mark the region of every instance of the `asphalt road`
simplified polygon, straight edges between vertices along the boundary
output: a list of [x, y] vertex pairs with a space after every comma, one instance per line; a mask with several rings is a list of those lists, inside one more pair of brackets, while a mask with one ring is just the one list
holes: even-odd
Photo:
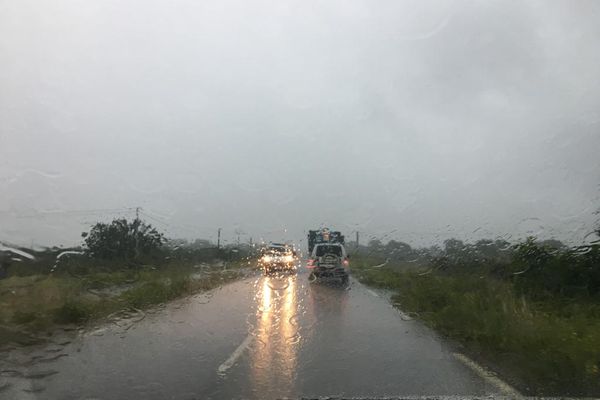
[[310, 283], [306, 271], [297, 274], [266, 278], [258, 274], [208, 293], [173, 302], [152, 312], [115, 316], [111, 323], [77, 336], [68, 333], [53, 339], [53, 344], [29, 350], [16, 349], [0, 357], [0, 399], [216, 399], [247, 398], [258, 399], [338, 396], [343, 397], [381, 397], [435, 395], [476, 395], [499, 394], [501, 390], [459, 359], [453, 349], [430, 330], [394, 309], [384, 296], [352, 280], [348, 287]]

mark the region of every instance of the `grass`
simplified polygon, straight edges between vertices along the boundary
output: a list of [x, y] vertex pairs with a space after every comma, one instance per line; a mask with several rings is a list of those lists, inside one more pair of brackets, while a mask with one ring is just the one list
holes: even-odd
[[247, 262], [235, 262], [227, 264], [227, 269], [214, 267], [204, 268], [201, 273], [195, 266], [175, 263], [158, 268], [146, 267], [135, 270], [126, 270], [92, 273], [76, 276], [66, 273], [49, 275], [15, 276], [0, 281], [0, 347], [13, 343], [24, 344], [33, 343], [44, 333], [49, 333], [58, 326], [75, 324], [80, 325], [101, 319], [117, 311], [131, 309], [143, 309], [204, 290], [208, 290], [241, 277]]
[[498, 280], [488, 275], [470, 274], [455, 275], [406, 271], [400, 266], [387, 266], [380, 268], [370, 268], [374, 264], [368, 260], [354, 260], [354, 274], [359, 280], [368, 285], [393, 290], [392, 301], [397, 307], [419, 319], [440, 333], [462, 344], [468, 353], [489, 364], [524, 392], [531, 395], [567, 395], [600, 396], [600, 305], [596, 298], [567, 299], [555, 296], [535, 301], [518, 293], [510, 282]]

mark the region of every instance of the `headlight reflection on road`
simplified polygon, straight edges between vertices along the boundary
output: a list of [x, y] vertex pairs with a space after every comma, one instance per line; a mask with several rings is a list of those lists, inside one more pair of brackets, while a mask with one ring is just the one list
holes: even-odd
[[258, 393], [269, 393], [275, 396], [286, 396], [291, 394], [296, 365], [297, 349], [300, 336], [294, 318], [297, 311], [296, 282], [296, 277], [291, 276], [287, 277], [264, 277], [259, 300], [257, 305], [258, 311], [257, 315], [256, 344], [252, 352], [252, 372], [254, 388]]
[[263, 283], [262, 291], [261, 296], [261, 303], [262, 301], [261, 307], [262, 315], [263, 319], [266, 315], [268, 315], [267, 311], [270, 311], [271, 305], [271, 298], [272, 296], [271, 289], [269, 286], [268, 278], [266, 278]]

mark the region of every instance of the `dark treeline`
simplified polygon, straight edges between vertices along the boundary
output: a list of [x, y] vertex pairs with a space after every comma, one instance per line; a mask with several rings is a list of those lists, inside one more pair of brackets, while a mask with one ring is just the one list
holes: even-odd
[[349, 243], [349, 248], [359, 255], [376, 259], [405, 267], [412, 265], [440, 274], [478, 274], [513, 282], [517, 290], [539, 296], [559, 294], [567, 297], [580, 296], [600, 296], [600, 240], [590, 245], [570, 247], [557, 240], [541, 240], [531, 237], [521, 242], [512, 244], [504, 240], [479, 240], [474, 243], [466, 243], [457, 239], [447, 239], [442, 246], [412, 248], [409, 244], [391, 239], [386, 244], [379, 240], [372, 240], [366, 245], [356, 246], [356, 243]]
[[23, 248], [16, 249], [31, 255], [33, 259], [6, 250], [0, 254], [0, 279], [11, 276], [26, 276], [40, 274], [85, 273], [92, 272], [142, 268], [146, 267], [159, 268], [174, 264], [207, 263], [218, 261], [240, 261], [253, 255], [253, 248], [246, 244], [242, 244], [218, 246], [208, 240], [198, 239], [191, 241], [183, 239], [169, 239], [152, 226], [139, 219], [129, 221], [125, 219], [116, 219], [109, 223], [95, 223], [88, 232], [82, 233], [83, 245], [69, 248], [55, 247], [38, 250]]

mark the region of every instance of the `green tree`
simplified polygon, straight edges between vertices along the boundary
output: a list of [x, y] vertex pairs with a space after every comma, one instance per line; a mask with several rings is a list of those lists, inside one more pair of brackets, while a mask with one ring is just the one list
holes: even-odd
[[137, 259], [141, 255], [149, 254], [161, 247], [165, 240], [164, 236], [151, 226], [136, 218], [136, 219], [130, 222], [125, 219], [115, 219], [110, 224], [104, 223], [97, 223], [91, 228], [89, 233], [83, 232], [81, 237], [84, 237], [85, 251], [89, 256], [105, 259], [123, 259], [128, 260]]
[[384, 246], [380, 239], [371, 239], [368, 244], [368, 248], [369, 254], [380, 255], [384, 252]]
[[390, 240], [385, 246], [385, 250], [386, 256], [392, 259], [397, 260], [405, 260], [409, 259], [415, 255], [411, 247], [411, 246], [406, 243], [394, 240]]

